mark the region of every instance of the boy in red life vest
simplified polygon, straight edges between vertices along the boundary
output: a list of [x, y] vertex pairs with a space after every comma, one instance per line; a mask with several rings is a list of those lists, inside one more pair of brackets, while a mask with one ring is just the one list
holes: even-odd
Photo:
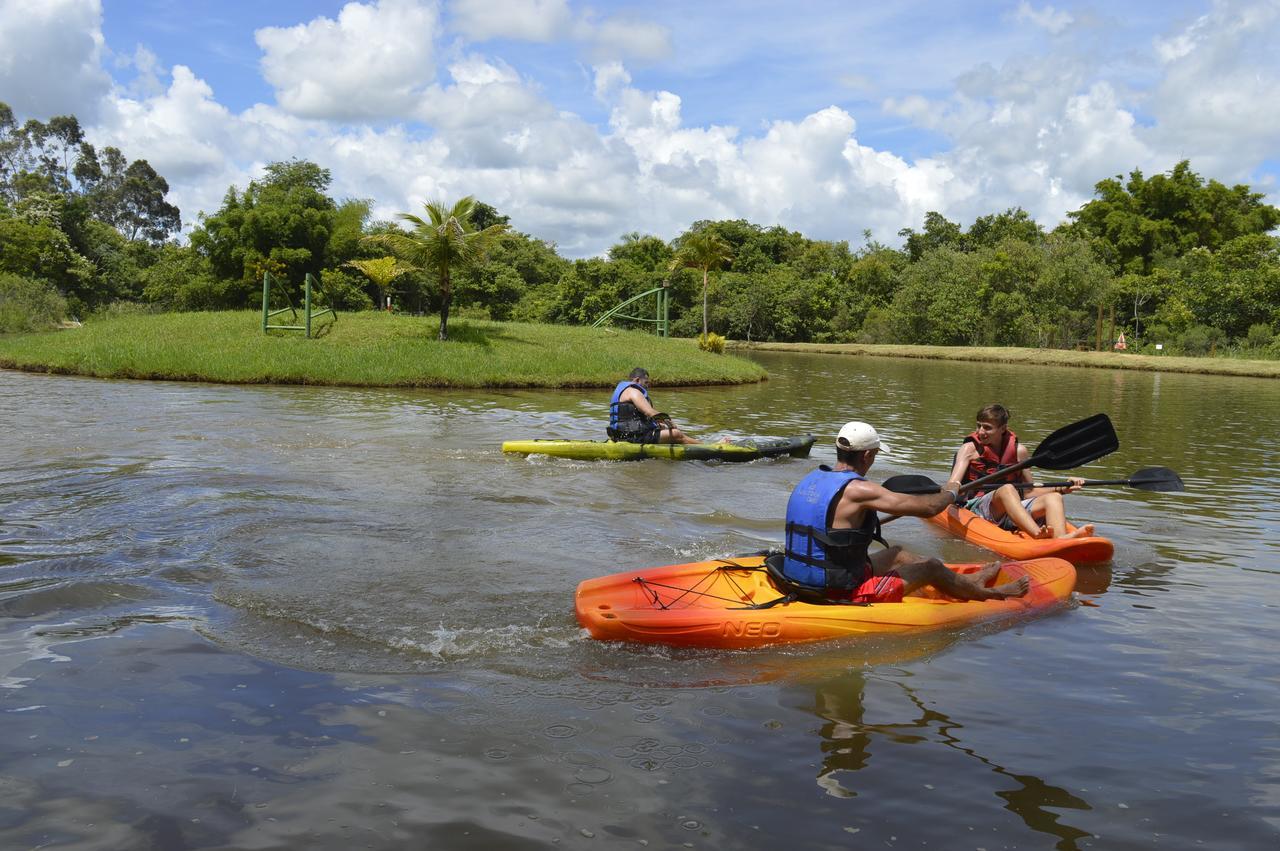
[[[1093, 534], [1094, 525], [1086, 524], [1071, 532], [1067, 532], [1062, 494], [1077, 491], [1085, 481], [1077, 477], [1067, 477], [1072, 484], [1065, 488], [1036, 488], [1021, 492], [1012, 484], [989, 483], [986, 490], [974, 492], [964, 507], [1009, 531], [1022, 531], [1034, 537], [1045, 538], [1087, 537]], [[967, 437], [956, 455], [948, 486], [953, 487], [985, 477], [1001, 468], [1026, 460], [1030, 455], [1029, 450], [1018, 441], [1016, 434], [1007, 427], [1009, 413], [1001, 404], [990, 404], [978, 411], [976, 430]], [[1009, 475], [1008, 481], [1033, 481], [1029, 468]]]

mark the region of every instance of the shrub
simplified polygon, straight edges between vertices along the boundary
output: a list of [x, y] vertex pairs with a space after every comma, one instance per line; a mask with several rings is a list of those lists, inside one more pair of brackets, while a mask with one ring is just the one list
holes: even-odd
[[1196, 325], [1189, 328], [1178, 337], [1176, 344], [1179, 351], [1184, 355], [1197, 356], [1208, 354], [1223, 337], [1222, 332], [1215, 328], [1204, 325]]
[[1245, 346], [1250, 349], [1265, 349], [1271, 345], [1275, 337], [1273, 330], [1269, 325], [1263, 323], [1259, 323], [1250, 326], [1245, 339]]
[[704, 351], [720, 354], [723, 354], [725, 349], [725, 338], [713, 332], [709, 332], [705, 335], [699, 335], [697, 339], [698, 348]]
[[[318, 291], [313, 291], [313, 299], [321, 301], [327, 306], [343, 311], [351, 311], [370, 310], [375, 308], [374, 301], [365, 290], [365, 282], [359, 277], [348, 273], [341, 269], [326, 269], [321, 273]], [[393, 298], [393, 302], [398, 302], [399, 298]]]
[[67, 302], [51, 285], [43, 281], [28, 279], [12, 273], [0, 273], [0, 333], [40, 330], [56, 327], [67, 315]]

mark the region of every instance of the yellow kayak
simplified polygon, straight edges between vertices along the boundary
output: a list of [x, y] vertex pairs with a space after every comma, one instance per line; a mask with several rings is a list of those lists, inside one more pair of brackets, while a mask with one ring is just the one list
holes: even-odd
[[671, 460], [702, 460], [747, 461], [784, 455], [800, 458], [808, 456], [815, 439], [811, 434], [800, 438], [756, 437], [735, 439], [727, 442], [686, 444], [644, 444], [610, 440], [603, 441], [539, 439], [506, 441], [501, 446], [503, 453], [518, 454], [540, 454], [580, 460], [637, 460], [647, 458], [663, 458]]

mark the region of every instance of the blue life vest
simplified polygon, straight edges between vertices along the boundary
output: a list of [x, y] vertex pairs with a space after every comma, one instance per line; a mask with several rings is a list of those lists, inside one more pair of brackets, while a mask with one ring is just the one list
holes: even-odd
[[620, 401], [621, 394], [631, 387], [636, 387], [647, 400], [648, 398], [647, 390], [639, 384], [629, 379], [619, 382], [612, 394], [610, 405], [610, 417], [607, 433], [609, 437], [625, 439], [636, 437], [642, 437], [658, 430], [658, 426], [650, 419], [641, 413], [633, 403]]
[[856, 588], [872, 575], [867, 549], [873, 540], [881, 541], [879, 520], [876, 512], [868, 510], [860, 529], [831, 529], [831, 523], [835, 508], [850, 482], [866, 479], [854, 471], [836, 471], [824, 464], [807, 475], [794, 489], [789, 499], [786, 512], [785, 556], [782, 571], [788, 580], [809, 588], [846, 590]]

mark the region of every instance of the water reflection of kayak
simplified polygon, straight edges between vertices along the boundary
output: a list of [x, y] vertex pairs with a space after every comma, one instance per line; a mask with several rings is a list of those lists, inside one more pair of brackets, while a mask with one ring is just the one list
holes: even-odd
[[[1032, 588], [1025, 597], [977, 602], [953, 600], [939, 596], [908, 596], [902, 603], [850, 604], [816, 604], [785, 599], [766, 571], [762, 554], [629, 571], [580, 582], [575, 595], [575, 610], [579, 622], [594, 638], [726, 648], [750, 648], [774, 643], [809, 641], [848, 636], [910, 634], [1036, 614], [1058, 607], [1070, 597], [1077, 576], [1074, 567], [1066, 560], [1051, 558], [1005, 563], [994, 582], [998, 584], [1029, 576]], [[979, 570], [979, 564], [947, 565], [961, 574]]]
[[640, 444], [621, 441], [564, 440], [542, 439], [507, 441], [502, 444], [502, 452], [516, 454], [541, 454], [580, 460], [636, 460], [646, 458], [664, 458], [672, 460], [707, 460], [746, 461], [775, 456], [807, 457], [815, 439], [811, 434], [800, 437], [758, 437], [738, 438], [726, 442], [687, 444]]
[[[953, 506], [930, 518], [930, 521], [967, 542], [990, 550], [1008, 558], [1027, 559], [1055, 557], [1067, 560], [1074, 564], [1109, 561], [1113, 555], [1113, 544], [1109, 539], [1099, 536], [1038, 539], [1021, 532], [1010, 532], [962, 507]], [[1068, 531], [1074, 531], [1075, 527], [1068, 523]]]

